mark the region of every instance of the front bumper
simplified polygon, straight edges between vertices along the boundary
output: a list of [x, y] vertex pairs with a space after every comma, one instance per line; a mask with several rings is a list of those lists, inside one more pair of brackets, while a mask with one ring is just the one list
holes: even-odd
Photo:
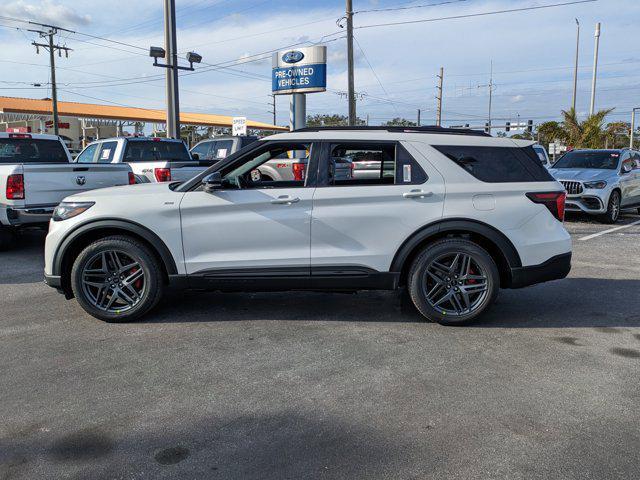
[[606, 204], [604, 199], [598, 195], [590, 194], [583, 194], [581, 195], [568, 195], [565, 202], [565, 210], [572, 212], [582, 212], [592, 214], [600, 214], [606, 212]]
[[511, 281], [508, 288], [520, 288], [553, 280], [561, 279], [566, 277], [570, 271], [571, 267], [571, 260], [572, 254], [570, 252], [555, 256], [544, 262], [538, 265], [513, 268], [511, 270]]
[[58, 204], [53, 205], [42, 205], [27, 207], [21, 207], [17, 208], [9, 207], [6, 208], [6, 216], [10, 225], [15, 226], [42, 224], [47, 224]]

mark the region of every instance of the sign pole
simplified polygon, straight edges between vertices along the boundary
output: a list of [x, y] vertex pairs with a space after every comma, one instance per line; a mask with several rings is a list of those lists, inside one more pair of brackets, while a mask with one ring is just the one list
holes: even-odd
[[306, 95], [299, 93], [295, 93], [291, 95], [290, 106], [290, 129], [291, 131], [306, 127]]

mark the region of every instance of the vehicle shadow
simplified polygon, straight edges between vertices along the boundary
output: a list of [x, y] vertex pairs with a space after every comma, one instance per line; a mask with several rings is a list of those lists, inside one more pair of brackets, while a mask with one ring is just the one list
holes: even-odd
[[41, 282], [43, 279], [44, 262], [43, 255], [46, 232], [42, 230], [31, 230], [20, 233], [17, 237], [15, 244], [10, 249], [0, 252], [0, 285], [13, 284], [23, 284]]
[[[273, 293], [171, 293], [152, 314], [145, 318], [146, 322], [159, 323], [248, 321], [263, 320], [403, 323], [425, 321], [412, 305], [405, 291], [395, 292], [360, 292], [356, 294], [301, 292], [294, 291]], [[517, 290], [502, 290], [495, 305], [477, 323], [470, 325], [474, 328], [527, 328], [640, 327], [640, 312], [638, 308], [638, 292], [640, 288], [640, 280], [599, 279], [591, 278], [570, 278]]]

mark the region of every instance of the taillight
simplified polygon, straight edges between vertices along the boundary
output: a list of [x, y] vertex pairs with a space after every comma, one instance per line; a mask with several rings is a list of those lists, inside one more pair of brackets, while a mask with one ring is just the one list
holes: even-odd
[[171, 181], [171, 172], [170, 168], [155, 168], [154, 171], [155, 177], [158, 182], [162, 182]]
[[554, 216], [561, 222], [564, 220], [565, 212], [565, 208], [566, 192], [535, 192], [527, 193], [526, 196], [535, 203], [544, 204]]
[[305, 173], [305, 164], [301, 163], [293, 163], [292, 166], [293, 176], [295, 181], [304, 181]]
[[128, 172], [128, 181], [129, 185], [135, 184], [136, 183], [135, 178], [135, 174], [134, 176], [133, 172]]
[[7, 177], [6, 192], [6, 199], [20, 200], [25, 199], [24, 179], [23, 174], [12, 174]]

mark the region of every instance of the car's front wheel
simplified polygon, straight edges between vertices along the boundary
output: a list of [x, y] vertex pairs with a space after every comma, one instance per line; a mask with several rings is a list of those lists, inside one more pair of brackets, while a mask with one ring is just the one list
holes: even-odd
[[429, 245], [414, 260], [408, 275], [408, 290], [413, 303], [423, 316], [444, 325], [462, 325], [474, 320], [488, 309], [496, 299], [499, 288], [499, 273], [496, 265], [491, 256], [477, 244], [465, 239], [444, 239]]
[[612, 224], [618, 220], [620, 213], [621, 198], [620, 193], [615, 189], [611, 194], [609, 200], [606, 213], [601, 216], [600, 219], [603, 223]]
[[79, 254], [73, 265], [71, 273], [71, 285], [75, 296], [82, 308], [92, 316], [108, 322], [122, 322], [134, 320], [145, 314], [157, 304], [162, 294], [163, 286], [163, 278], [161, 268], [158, 261], [148, 247], [135, 239], [124, 236], [109, 236], [91, 243]]

